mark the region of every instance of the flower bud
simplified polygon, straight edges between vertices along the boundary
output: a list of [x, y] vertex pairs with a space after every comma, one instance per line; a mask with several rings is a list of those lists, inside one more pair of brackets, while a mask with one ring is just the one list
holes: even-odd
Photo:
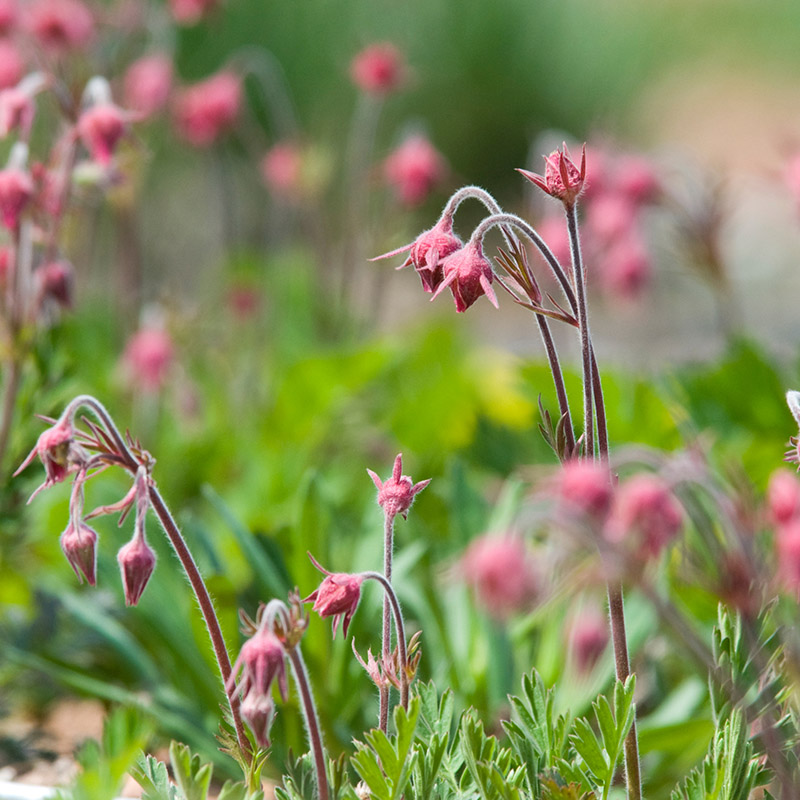
[[137, 533], [132, 540], [122, 547], [118, 552], [117, 559], [120, 566], [125, 596], [126, 606], [136, 606], [153, 572], [156, 561], [156, 555], [142, 534]]
[[81, 521], [77, 528], [70, 522], [60, 538], [60, 544], [63, 552], [81, 582], [85, 577], [90, 586], [96, 586], [96, 551], [97, 533]]
[[274, 717], [275, 709], [273, 701], [270, 695], [252, 691], [245, 696], [241, 704], [240, 709], [242, 718], [252, 732], [259, 747], [267, 749], [270, 745], [269, 734]]
[[124, 78], [124, 103], [126, 108], [144, 117], [149, 117], [162, 110], [167, 104], [172, 86], [173, 74], [172, 61], [164, 54], [155, 54], [140, 58], [129, 67]]
[[392, 476], [384, 482], [371, 470], [367, 470], [378, 491], [377, 502], [384, 510], [386, 516], [395, 516], [399, 514], [406, 518], [415, 496], [425, 488], [430, 483], [430, 479], [413, 484], [411, 478], [402, 474], [402, 454], [398, 454], [394, 463]]
[[389, 43], [377, 43], [367, 47], [355, 56], [350, 67], [350, 75], [355, 85], [363, 91], [370, 94], [385, 95], [397, 89], [402, 85], [405, 71], [402, 54], [395, 46]]
[[122, 110], [112, 103], [104, 102], [92, 106], [82, 113], [77, 124], [77, 131], [84, 145], [95, 162], [104, 166], [109, 164], [119, 141], [125, 132], [127, 123], [125, 115]]

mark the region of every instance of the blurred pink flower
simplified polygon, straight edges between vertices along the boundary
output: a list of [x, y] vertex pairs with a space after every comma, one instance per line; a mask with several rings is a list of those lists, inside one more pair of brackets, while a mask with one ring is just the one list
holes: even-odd
[[618, 191], [636, 205], [649, 202], [656, 198], [661, 188], [661, 184], [657, 174], [650, 160], [641, 156], [628, 154], [620, 157], [614, 167], [614, 185]]
[[770, 477], [767, 492], [767, 505], [769, 518], [773, 524], [784, 525], [794, 520], [800, 521], [800, 482], [795, 474], [785, 469], [780, 469], [773, 472]]
[[425, 200], [432, 189], [446, 177], [446, 165], [443, 158], [425, 136], [413, 135], [408, 138], [386, 158], [383, 166], [384, 178], [393, 187], [400, 202], [409, 206], [417, 205]]
[[22, 79], [25, 69], [25, 64], [17, 46], [10, 39], [0, 39], [0, 89], [7, 89], [15, 87]]
[[560, 264], [565, 266], [571, 264], [571, 253], [568, 229], [563, 214], [557, 215], [548, 215], [542, 218], [536, 227], [538, 232]]
[[275, 196], [285, 200], [295, 200], [301, 192], [302, 162], [302, 151], [297, 143], [288, 140], [279, 142], [269, 149], [261, 161], [261, 175], [266, 186]]
[[8, 36], [16, 26], [19, 18], [19, 10], [17, 0], [0, 0], [0, 36]]
[[157, 392], [163, 387], [174, 358], [174, 346], [168, 333], [160, 327], [143, 327], [129, 339], [124, 351], [122, 359], [132, 383], [146, 391]]
[[621, 237], [629, 235], [636, 225], [636, 208], [632, 201], [623, 193], [616, 191], [605, 191], [597, 194], [587, 203], [585, 208], [587, 233], [595, 239], [596, 243], [606, 246]]
[[218, 0], [169, 0], [169, 7], [175, 21], [183, 25], [193, 25], [199, 22], [218, 6]]
[[169, 57], [164, 54], [155, 54], [141, 57], [129, 67], [124, 77], [124, 100], [126, 108], [144, 117], [149, 117], [161, 111], [166, 107], [172, 87], [173, 73], [172, 63]]
[[364, 92], [375, 94], [387, 94], [399, 88], [403, 83], [405, 76], [405, 66], [403, 56], [397, 48], [390, 43], [376, 43], [365, 48], [355, 56], [350, 65], [350, 76], [356, 86]]
[[92, 39], [94, 34], [94, 20], [88, 7], [80, 0], [34, 0], [29, 9], [28, 23], [31, 30], [42, 46], [55, 52], [86, 47]]
[[15, 87], [0, 90], [0, 136], [4, 137], [16, 131], [21, 139], [27, 139], [30, 133], [33, 122], [35, 111], [34, 100], [30, 93]]
[[637, 233], [633, 231], [626, 237], [617, 241], [599, 257], [599, 274], [604, 288], [613, 296], [626, 300], [635, 300], [642, 294], [650, 280], [652, 272], [652, 266], [649, 254]]
[[253, 317], [258, 311], [261, 305], [262, 298], [258, 289], [245, 285], [235, 285], [230, 288], [228, 292], [228, 306], [235, 316], [240, 319], [247, 319]]
[[599, 522], [605, 518], [611, 506], [613, 491], [609, 470], [596, 462], [585, 460], [572, 459], [564, 463], [556, 477], [557, 491], [562, 507], [568, 512], [577, 512]]
[[70, 262], [65, 260], [56, 260], [44, 264], [38, 267], [34, 273], [34, 280], [36, 284], [37, 306], [41, 307], [48, 300], [54, 301], [60, 308], [69, 309], [73, 307], [74, 283], [75, 283], [74, 268]]
[[174, 105], [176, 126], [179, 134], [189, 143], [197, 147], [208, 147], [216, 141], [222, 133], [233, 126], [239, 113], [242, 95], [241, 80], [236, 74], [228, 70], [224, 70], [209, 78], [184, 89], [177, 97]]
[[110, 163], [118, 143], [126, 131], [128, 120], [127, 114], [111, 102], [95, 104], [82, 113], [77, 122], [77, 132], [91, 157], [96, 163], [105, 166]]
[[6, 228], [14, 230], [18, 227], [21, 216], [32, 196], [34, 188], [33, 182], [28, 172], [12, 167], [0, 170], [0, 216]]
[[466, 582], [472, 586], [479, 602], [493, 617], [504, 618], [515, 612], [523, 611], [535, 598], [537, 590], [536, 575], [524, 543], [519, 537], [509, 534], [500, 535], [486, 534], [472, 541], [460, 561], [460, 570]]
[[569, 635], [570, 644], [577, 668], [580, 672], [585, 673], [592, 669], [604, 652], [609, 640], [609, 625], [604, 616], [594, 609], [585, 609], [572, 620]]

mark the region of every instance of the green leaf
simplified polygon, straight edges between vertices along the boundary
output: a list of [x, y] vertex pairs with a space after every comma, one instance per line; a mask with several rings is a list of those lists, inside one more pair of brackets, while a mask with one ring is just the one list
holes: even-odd
[[184, 796], [185, 800], [206, 800], [213, 771], [213, 765], [209, 763], [203, 763], [199, 755], [192, 753], [188, 746], [173, 741], [170, 746], [170, 758], [176, 782]]

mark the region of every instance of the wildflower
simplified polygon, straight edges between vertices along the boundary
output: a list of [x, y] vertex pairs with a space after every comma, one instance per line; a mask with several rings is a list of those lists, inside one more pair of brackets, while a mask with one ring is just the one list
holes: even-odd
[[231, 672], [229, 691], [233, 688], [232, 684], [241, 671], [241, 675], [235, 688], [246, 698], [251, 696], [255, 699], [261, 697], [269, 696], [273, 682], [277, 681], [280, 694], [284, 702], [288, 696], [288, 690], [284, 657], [284, 649], [279, 639], [267, 626], [262, 624], [244, 644]]
[[94, 21], [88, 7], [80, 0], [36, 0], [29, 8], [29, 25], [32, 32], [45, 48], [58, 52], [70, 49], [79, 49], [85, 47], [94, 36]]
[[335, 637], [340, 620], [343, 620], [343, 634], [346, 638], [350, 622], [357, 609], [361, 596], [361, 588], [364, 578], [359, 574], [337, 573], [330, 573], [314, 561], [315, 566], [326, 575], [319, 587], [302, 602], [314, 602], [312, 610], [317, 612], [323, 618], [333, 616], [333, 636]]
[[586, 609], [573, 619], [570, 632], [570, 642], [576, 665], [580, 672], [585, 673], [592, 669], [604, 652], [609, 640], [609, 630], [607, 621], [601, 614], [594, 610]]
[[240, 708], [242, 718], [252, 732], [259, 747], [267, 749], [270, 745], [269, 734], [276, 710], [271, 695], [257, 692], [250, 692], [243, 699]]
[[507, 534], [502, 536], [488, 534], [472, 541], [461, 560], [460, 569], [465, 579], [475, 590], [478, 600], [493, 617], [504, 618], [517, 611], [523, 610], [533, 599], [537, 592], [537, 579], [523, 541], [519, 537]]
[[400, 202], [408, 206], [415, 206], [424, 201], [434, 186], [444, 178], [445, 166], [443, 158], [426, 137], [419, 135], [415, 135], [408, 138], [388, 156], [383, 165], [383, 170], [386, 181], [393, 187]]
[[613, 508], [605, 530], [606, 539], [614, 544], [629, 540], [635, 551], [635, 556], [642, 560], [657, 556], [669, 542], [677, 536], [682, 524], [682, 513], [671, 493], [662, 480], [653, 475], [637, 475], [622, 484], [617, 491]]
[[93, 160], [102, 165], [109, 164], [118, 143], [125, 132], [127, 124], [126, 114], [118, 107], [110, 102], [103, 102], [92, 106], [82, 113], [77, 123], [77, 132]]
[[117, 559], [121, 570], [126, 606], [136, 606], [155, 568], [156, 557], [154, 552], [147, 542], [141, 529], [137, 529], [133, 538], [118, 551]]
[[391, 477], [384, 482], [371, 470], [366, 470], [378, 490], [377, 502], [383, 509], [386, 517], [393, 517], [400, 513], [405, 520], [416, 495], [424, 489], [430, 483], [429, 479], [413, 484], [411, 478], [402, 474], [402, 454], [398, 454], [395, 460]]
[[174, 358], [174, 346], [168, 333], [159, 326], [146, 326], [137, 331], [127, 342], [122, 359], [131, 379], [136, 385], [149, 392], [157, 392], [163, 387]]
[[494, 275], [491, 264], [483, 252], [482, 241], [471, 238], [464, 247], [445, 258], [442, 264], [443, 277], [433, 294], [433, 300], [446, 288], [450, 288], [455, 302], [457, 312], [463, 312], [468, 308], [484, 293], [495, 308], [499, 307], [495, 293], [491, 285]]
[[767, 503], [769, 516], [772, 522], [777, 525], [784, 525], [795, 519], [800, 520], [800, 484], [795, 476], [786, 470], [781, 469], [773, 472], [770, 478], [767, 491]]
[[406, 251], [410, 251], [407, 259], [397, 270], [413, 264], [421, 280], [424, 290], [429, 293], [434, 293], [443, 279], [442, 266], [443, 260], [463, 247], [463, 243], [453, 231], [453, 220], [451, 215], [443, 215], [437, 223], [430, 229], [420, 234], [414, 242], [401, 248], [371, 259], [372, 261], [394, 256]]
[[71, 522], [61, 536], [60, 541], [61, 548], [80, 581], [85, 577], [90, 586], [96, 586], [96, 551], [97, 533], [82, 521], [76, 526]]
[[152, 54], [141, 58], [134, 62], [128, 69], [125, 75], [123, 92], [125, 107], [130, 109], [142, 117], [150, 117], [165, 108], [172, 88], [173, 72], [172, 62], [169, 57], [163, 54]]
[[16, 167], [7, 167], [0, 171], [0, 216], [5, 227], [15, 231], [19, 224], [21, 216], [32, 196], [34, 188], [32, 180], [28, 172]]
[[33, 99], [30, 93], [16, 87], [11, 87], [0, 90], [0, 136], [4, 137], [17, 130], [22, 138], [28, 138], [32, 126], [35, 110]]
[[266, 186], [273, 194], [284, 199], [295, 199], [300, 193], [303, 161], [301, 149], [295, 142], [283, 141], [276, 144], [267, 152], [261, 162], [261, 175]]
[[613, 494], [610, 475], [608, 469], [592, 461], [574, 459], [564, 463], [558, 474], [557, 481], [557, 490], [563, 507], [569, 511], [576, 511], [598, 521], [606, 516], [610, 508]]
[[599, 272], [608, 291], [621, 299], [632, 300], [640, 296], [651, 276], [652, 268], [649, 254], [638, 235], [634, 232], [617, 242], [602, 255]]
[[543, 176], [521, 169], [516, 170], [546, 193], [560, 200], [568, 207], [573, 206], [583, 187], [586, 174], [586, 155], [585, 144], [582, 149], [581, 164], [579, 169], [570, 158], [566, 144], [562, 144], [562, 149], [553, 151], [550, 155], [545, 157], [545, 172]]
[[399, 88], [404, 80], [405, 70], [402, 54], [395, 46], [389, 43], [377, 43], [367, 47], [356, 55], [350, 65], [350, 76], [357, 87], [368, 94], [385, 95]]
[[26, 468], [37, 455], [40, 459], [45, 468], [46, 476], [45, 482], [35, 491], [31, 499], [42, 490], [65, 480], [70, 473], [76, 470], [85, 459], [85, 455], [82, 449], [75, 441], [75, 431], [73, 423], [68, 417], [57, 422], [51, 427], [44, 431], [37, 440], [37, 444], [14, 473], [16, 475]]
[[175, 104], [175, 119], [178, 132], [187, 141], [195, 147], [207, 147], [214, 143], [224, 131], [233, 126], [238, 115], [241, 102], [241, 82], [239, 76], [228, 70], [224, 70], [211, 77], [184, 90], [178, 97]]
[[0, 36], [8, 36], [16, 26], [19, 14], [18, 11], [17, 0], [0, 0]]
[[50, 300], [54, 301], [60, 308], [70, 309], [73, 303], [74, 285], [74, 269], [71, 263], [62, 259], [42, 265], [35, 270], [34, 277], [37, 287], [37, 305], [41, 308], [43, 304]]

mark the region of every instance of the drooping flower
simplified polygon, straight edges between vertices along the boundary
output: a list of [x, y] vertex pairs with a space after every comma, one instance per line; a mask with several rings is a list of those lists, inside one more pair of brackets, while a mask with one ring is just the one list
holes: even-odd
[[586, 173], [586, 149], [584, 144], [582, 151], [580, 168], [573, 162], [564, 142], [561, 150], [555, 150], [545, 157], [545, 172], [544, 176], [521, 169], [516, 170], [542, 190], [553, 197], [561, 200], [566, 206], [571, 207], [583, 189]]
[[463, 312], [468, 308], [481, 296], [485, 295], [496, 309], [499, 305], [492, 284], [494, 274], [491, 264], [483, 252], [482, 243], [479, 239], [470, 239], [464, 247], [445, 258], [442, 263], [443, 278], [434, 292], [432, 301], [446, 288], [450, 288], [458, 312]]
[[147, 542], [142, 532], [137, 530], [132, 539], [119, 550], [117, 557], [121, 572], [125, 597], [126, 606], [136, 606], [154, 570], [157, 556]]
[[178, 132], [186, 141], [196, 147], [208, 147], [218, 139], [221, 134], [233, 126], [239, 113], [242, 91], [240, 77], [230, 70], [223, 70], [215, 75], [182, 91], [175, 101], [175, 120]]
[[124, 106], [142, 117], [149, 117], [166, 108], [172, 87], [173, 69], [171, 59], [164, 54], [152, 54], [138, 59], [127, 70], [124, 80]]
[[473, 588], [480, 603], [491, 615], [501, 619], [525, 609], [536, 596], [538, 580], [529, 555], [521, 538], [510, 534], [499, 535], [487, 534], [471, 542], [460, 563], [460, 570], [466, 580]]
[[399, 514], [405, 519], [416, 495], [424, 489], [430, 482], [430, 478], [414, 484], [409, 476], [402, 475], [402, 454], [398, 454], [394, 463], [392, 476], [383, 483], [376, 473], [368, 469], [368, 473], [378, 490], [377, 502], [383, 509], [386, 517], [393, 517]]
[[96, 553], [97, 533], [81, 520], [76, 527], [71, 521], [61, 536], [60, 541], [61, 548], [80, 581], [85, 578], [91, 587], [96, 585]]
[[0, 171], [0, 216], [5, 227], [11, 230], [16, 230], [19, 224], [21, 216], [31, 199], [34, 189], [33, 180], [28, 172], [16, 167], [7, 167]]
[[77, 122], [77, 132], [93, 160], [101, 165], [109, 165], [118, 143], [126, 131], [128, 122], [127, 115], [117, 106], [110, 102], [95, 104], [83, 112]]
[[238, 692], [244, 697], [258, 698], [269, 696], [272, 684], [276, 681], [283, 701], [288, 698], [288, 688], [285, 668], [284, 649], [280, 641], [272, 630], [266, 625], [260, 625], [252, 636], [245, 642], [233, 667], [229, 681], [228, 691], [232, 691], [234, 683]]
[[44, 264], [38, 267], [34, 273], [34, 279], [36, 286], [37, 307], [41, 308], [43, 304], [52, 301], [64, 309], [71, 309], [73, 302], [75, 275], [73, 265], [68, 261], [61, 259]]
[[129, 339], [122, 357], [123, 364], [127, 371], [131, 382], [149, 392], [157, 392], [163, 387], [174, 359], [174, 347], [170, 336], [163, 328], [156, 326], [147, 326], [140, 329]]
[[376, 43], [365, 48], [355, 56], [350, 66], [350, 76], [357, 87], [363, 91], [372, 94], [385, 95], [399, 88], [403, 83], [405, 76], [405, 67], [403, 57], [399, 50], [393, 45], [389, 43]]
[[259, 692], [251, 691], [243, 699], [240, 708], [242, 718], [252, 732], [259, 747], [264, 748], [270, 747], [269, 734], [275, 713], [274, 703], [270, 694], [263, 694]]
[[444, 179], [446, 172], [446, 166], [443, 158], [426, 137], [419, 135], [413, 135], [408, 138], [386, 158], [383, 167], [385, 179], [394, 189], [399, 201], [408, 206], [415, 206], [423, 202], [434, 187]]
[[602, 521], [610, 509], [613, 493], [610, 475], [608, 469], [595, 462], [583, 459], [573, 459], [564, 463], [557, 476], [557, 489], [561, 504], [568, 513], [577, 512], [595, 521]]
[[361, 588], [364, 578], [361, 574], [339, 573], [332, 573], [324, 569], [312, 558], [314, 565], [326, 575], [319, 587], [302, 601], [313, 602], [312, 610], [316, 611], [322, 617], [334, 617], [332, 630], [335, 637], [340, 620], [344, 621], [342, 627], [344, 637], [346, 637], [350, 622], [357, 608], [361, 598]]
[[29, 136], [34, 117], [35, 107], [32, 94], [17, 87], [10, 87], [0, 91], [0, 136], [4, 137], [17, 130], [21, 138], [25, 139]]
[[38, 456], [45, 468], [46, 476], [45, 482], [34, 492], [31, 499], [42, 490], [65, 480], [69, 474], [77, 470], [84, 460], [86, 455], [81, 447], [75, 441], [75, 429], [73, 423], [68, 417], [57, 422], [41, 434], [35, 446], [15, 472], [15, 476], [23, 470]]
[[44, 47], [55, 52], [86, 47], [94, 36], [94, 22], [90, 9], [80, 0], [35, 0], [29, 8], [29, 25], [32, 32]]

